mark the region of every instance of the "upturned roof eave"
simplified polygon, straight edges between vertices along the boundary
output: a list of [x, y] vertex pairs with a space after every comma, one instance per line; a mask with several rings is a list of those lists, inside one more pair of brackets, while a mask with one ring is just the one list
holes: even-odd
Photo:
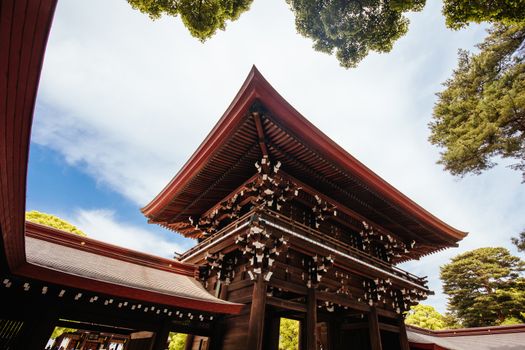
[[206, 138], [188, 161], [162, 191], [147, 205], [141, 209], [145, 216], [154, 222], [156, 217], [198, 172], [203, 167], [220, 145], [227, 142], [228, 137], [243, 119], [254, 101], [258, 100], [271, 112], [279, 117], [279, 122], [315, 150], [356, 177], [363, 183], [385, 198], [394, 205], [398, 206], [439, 232], [446, 235], [456, 241], [463, 239], [468, 233], [457, 229], [447, 224], [420, 206], [395, 188], [359, 161], [331, 139], [303, 116], [280, 95], [268, 82], [257, 69], [254, 65], [247, 78], [231, 104]]
[[148, 218], [153, 219], [177, 194], [205, 164], [205, 162], [219, 146], [227, 141], [227, 136], [242, 120], [246, 112], [257, 97], [256, 90], [256, 83], [259, 77], [263, 77], [254, 65], [241, 88], [228, 108], [204, 140], [190, 158], [172, 179], [153, 200], [140, 210]]

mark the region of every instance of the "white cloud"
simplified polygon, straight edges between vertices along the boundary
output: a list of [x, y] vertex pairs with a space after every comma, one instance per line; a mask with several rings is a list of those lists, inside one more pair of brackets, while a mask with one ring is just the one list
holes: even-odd
[[[438, 267], [459, 251], [487, 245], [510, 245], [509, 238], [524, 226], [525, 186], [520, 184], [520, 174], [500, 167], [478, 177], [469, 177], [458, 181], [436, 165], [439, 151], [427, 143], [428, 127], [436, 92], [455, 66], [457, 48], [470, 48], [484, 37], [484, 29], [478, 25], [458, 32], [445, 29], [439, 2], [429, 1], [424, 12], [411, 15], [410, 33], [398, 41], [390, 54], [370, 54], [357, 69], [343, 70], [334, 57], [314, 52], [310, 41], [296, 34], [292, 15], [284, 0], [254, 2], [250, 11], [203, 45], [192, 38], [178, 20], [169, 18], [154, 22], [129, 7], [125, 1], [69, 1], [59, 2], [46, 56], [37, 105], [33, 141], [59, 151], [69, 163], [81, 168], [102, 183], [140, 205], [146, 204], [169, 180], [189, 157], [222, 114], [241, 85], [252, 64], [256, 65], [277, 90], [296, 108], [333, 139], [393, 185], [446, 222], [471, 233], [458, 249], [436, 254], [410, 266], [415, 272], [430, 276], [431, 285], [439, 294]], [[88, 211], [78, 217], [85, 223], [113, 223], [109, 214]], [[444, 307], [442, 294], [430, 300], [440, 309]], [[114, 239], [109, 235], [100, 233], [101, 239]]]
[[110, 210], [100, 209], [90, 210], [80, 209], [68, 220], [88, 235], [88, 237], [134, 250], [140, 251], [168, 258], [173, 258], [175, 252], [181, 252], [188, 249], [176, 243], [150, 231], [138, 227], [131, 224], [125, 223], [115, 217], [115, 213]]

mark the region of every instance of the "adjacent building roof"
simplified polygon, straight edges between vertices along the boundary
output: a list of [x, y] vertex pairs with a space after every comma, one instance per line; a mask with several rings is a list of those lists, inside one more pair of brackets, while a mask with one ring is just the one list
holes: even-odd
[[0, 5], [0, 41], [1, 45], [0, 56], [0, 227], [2, 251], [6, 253], [2, 260], [13, 269], [25, 262], [24, 249], [24, 225], [27, 167], [31, 126], [38, 84], [47, 40], [57, 0], [1, 0]]
[[453, 246], [467, 234], [446, 224], [415, 203], [373, 172], [338, 145], [294, 109], [264, 78], [254, 66], [237, 95], [225, 113], [189, 160], [171, 181], [142, 211], [153, 222], [192, 237], [198, 237], [190, 225], [189, 217], [197, 217], [217, 203], [257, 172], [254, 165], [266, 152], [273, 161], [280, 161], [283, 165], [280, 169], [336, 202], [339, 212], [348, 213], [355, 219], [364, 218], [380, 230], [391, 233], [407, 241], [417, 240], [416, 257], [447, 247]]
[[407, 334], [412, 349], [453, 350], [521, 350], [525, 349], [525, 324], [519, 325], [492, 327], [482, 327], [452, 330], [432, 331], [412, 326], [407, 326]]
[[116, 296], [153, 302], [168, 305], [194, 309], [211, 312], [223, 312], [230, 313], [239, 312], [243, 305], [229, 302], [216, 298], [208, 293], [194, 277], [196, 266], [137, 252], [84, 237], [78, 236], [48, 227], [27, 222], [26, 253], [27, 265], [19, 271], [24, 276], [76, 288], [80, 288]]
[[0, 6], [0, 142], [0, 271], [44, 282], [142, 301], [219, 313], [238, 313], [244, 305], [229, 303], [215, 298], [206, 292], [193, 278], [196, 270], [195, 266], [153, 256], [66, 233], [32, 223], [27, 224], [27, 238], [25, 217], [26, 181], [31, 127], [38, 84], [48, 36], [57, 0], [2, 0]]

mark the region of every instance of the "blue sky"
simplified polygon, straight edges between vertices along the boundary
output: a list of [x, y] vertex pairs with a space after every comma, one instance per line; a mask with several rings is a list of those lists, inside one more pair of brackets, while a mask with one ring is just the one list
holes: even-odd
[[296, 34], [292, 15], [284, 0], [255, 0], [250, 11], [204, 44], [192, 38], [178, 19], [166, 18], [153, 22], [147, 17], [131, 9], [124, 0], [67, 1], [59, 2], [49, 41], [37, 100], [29, 166], [27, 208], [56, 214], [74, 223], [93, 238], [168, 257], [191, 246], [193, 242], [176, 234], [148, 224], [139, 210], [159, 192], [190, 156], [226, 109], [254, 63], [278, 91], [300, 112], [343, 147], [386, 180], [447, 223], [471, 233], [456, 249], [451, 249], [402, 266], [414, 273], [429, 276], [430, 285], [437, 293], [426, 302], [444, 311], [446, 300], [442, 294], [438, 276], [439, 267], [459, 252], [479, 247], [501, 245], [515, 251], [509, 239], [525, 226], [525, 186], [520, 184], [521, 176], [502, 165], [481, 175], [456, 179], [435, 164], [440, 151], [428, 143], [428, 128], [435, 96], [456, 65], [458, 48], [470, 49], [485, 36], [484, 26], [472, 26], [462, 31], [451, 31], [445, 28], [439, 1], [429, 1], [423, 13], [410, 14], [411, 25], [408, 35], [399, 40], [390, 54], [370, 54], [356, 69], [346, 70], [340, 67], [334, 57], [315, 52], [309, 40]]

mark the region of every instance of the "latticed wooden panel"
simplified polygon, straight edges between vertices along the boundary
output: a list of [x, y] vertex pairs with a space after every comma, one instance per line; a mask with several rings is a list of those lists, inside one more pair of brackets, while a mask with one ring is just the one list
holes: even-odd
[[0, 349], [9, 350], [14, 348], [17, 338], [21, 333], [24, 324], [25, 323], [21, 321], [0, 319]]

